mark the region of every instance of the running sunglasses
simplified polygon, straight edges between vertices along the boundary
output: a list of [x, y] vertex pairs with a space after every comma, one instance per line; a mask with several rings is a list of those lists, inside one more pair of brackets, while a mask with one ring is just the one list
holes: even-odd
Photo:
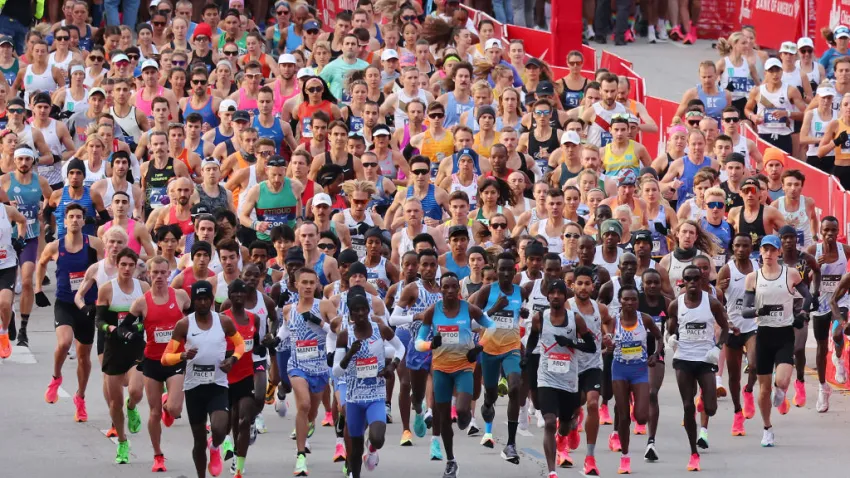
[[323, 91], [324, 90], [323, 87], [320, 87], [316, 86], [318, 87], [312, 87], [305, 89], [310, 93], [319, 93]]
[[685, 282], [696, 282], [700, 280], [701, 278], [701, 276], [696, 276], [692, 275], [690, 276], [683, 276], [682, 281]]
[[505, 229], [507, 228], [507, 224], [505, 223], [490, 223], [490, 227], [494, 229]]
[[444, 114], [443, 113], [439, 113], [435, 112], [433, 113], [431, 113], [427, 116], [431, 119], [439, 119], [444, 118]]
[[379, 163], [375, 163], [371, 162], [369, 163], [362, 163], [362, 166], [365, 168], [377, 167]]
[[325, 243], [326, 244], [318, 244], [317, 248], [324, 250], [329, 250], [334, 249], [337, 247], [333, 244], [329, 244]]
[[430, 169], [416, 169], [411, 171], [411, 173], [415, 175], [426, 175], [430, 174]]
[[725, 205], [724, 202], [720, 201], [711, 201], [713, 202], [709, 202], [706, 204], [709, 209], [723, 209]]
[[725, 117], [723, 118], [723, 122], [728, 123], [737, 123], [741, 121], [741, 119], [740, 118], [736, 116], [737, 117]]
[[567, 239], [578, 239], [582, 236], [580, 234], [576, 233], [565, 233], [564, 236]]

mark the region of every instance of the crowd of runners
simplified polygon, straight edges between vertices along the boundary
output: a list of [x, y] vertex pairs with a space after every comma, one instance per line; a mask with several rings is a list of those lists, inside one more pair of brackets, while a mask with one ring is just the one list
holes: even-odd
[[[817, 342], [817, 413], [829, 411], [828, 360], [834, 364], [836, 383], [847, 380], [841, 356], [848, 327], [848, 245], [836, 242], [844, 226], [831, 216], [818, 217], [813, 199], [801, 194], [807, 177], [786, 160], [784, 150], [835, 176], [850, 190], [850, 28], [835, 27], [826, 68], [813, 58], [812, 39], [784, 42], [777, 59], [757, 49], [751, 28], [719, 41], [717, 58], [704, 59], [671, 124], [658, 125], [641, 104], [629, 99], [629, 82], [602, 69], [586, 80], [581, 52], [568, 54], [569, 75], [556, 80], [546, 62], [526, 55], [522, 41], [500, 41], [486, 18], [474, 24], [456, 0], [436, 0], [430, 13], [417, 2], [358, 0], [352, 12], [338, 12], [326, 29], [312, 5], [299, 1], [207, 3], [153, 0], [137, 26], [102, 25], [85, 1], [65, 0], [58, 23], [42, 23], [29, 30], [24, 41], [0, 35], [0, 201], [0, 359], [30, 343], [27, 326], [34, 307], [53, 307], [56, 345], [44, 400], [54, 405], [68, 368], [76, 368], [75, 421], [87, 422], [93, 347], [103, 379], [100, 385], [112, 426], [106, 436], [117, 438], [116, 464], [130, 462], [130, 436], [142, 431], [141, 407], [147, 409], [154, 472], [167, 471], [162, 429], [188, 420], [197, 476], [218, 476], [229, 459], [232, 474], [242, 478], [250, 446], [266, 429], [264, 414], [294, 417], [294, 476], [308, 476], [308, 459], [340, 462], [345, 477], [375, 469], [388, 439], [407, 447], [430, 434], [429, 459], [446, 461], [444, 478], [456, 478], [455, 428], [494, 449], [497, 434], [505, 436], [501, 458], [518, 465], [517, 431], [540, 426], [549, 476], [575, 465], [570, 453], [585, 443], [584, 475], [599, 476], [594, 452], [601, 425], [614, 425], [606, 444], [621, 455], [618, 473], [631, 473], [630, 435], [647, 435], [644, 459], [656, 462], [665, 448], [655, 435], [661, 415], [657, 398], [670, 362], [683, 405], [664, 419], [682, 421], [691, 450], [686, 469], [698, 472], [719, 397], [729, 396], [734, 406], [733, 436], [762, 432], [761, 446], [775, 446], [773, 416], [806, 405], [805, 348], [810, 326]], [[310, 439], [322, 424], [336, 434], [335, 450], [311, 450]], [[639, 137], [666, 128], [666, 149], [653, 159]], [[762, 152], [741, 131], [748, 125], [774, 146]], [[507, 429], [495, 428], [497, 402], [507, 402]], [[9, 2], [3, 14], [30, 6]]]

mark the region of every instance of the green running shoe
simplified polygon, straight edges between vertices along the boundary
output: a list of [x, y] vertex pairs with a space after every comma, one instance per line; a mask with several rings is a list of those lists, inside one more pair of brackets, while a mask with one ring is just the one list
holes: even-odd
[[308, 476], [307, 460], [305, 455], [299, 454], [297, 458], [294, 470], [294, 476]]
[[141, 428], [141, 418], [137, 407], [133, 409], [129, 409], [129, 397], [125, 400], [125, 404], [128, 421], [128, 429], [131, 434], [135, 434], [139, 432]]
[[121, 442], [118, 442], [118, 444], [115, 461], [118, 464], [125, 464], [129, 463], [129, 456], [130, 446], [129, 441], [125, 441]]
[[222, 456], [224, 461], [230, 460], [234, 455], [235, 448], [233, 440], [231, 435], [226, 435], [221, 445]]
[[315, 425], [314, 423], [310, 423], [309, 425], [307, 437], [310, 438], [313, 436], [315, 429]]
[[507, 395], [509, 390], [507, 379], [505, 377], [501, 377], [498, 383], [498, 396], [503, 397]]
[[414, 419], [414, 423], [413, 430], [417, 437], [421, 438], [425, 436], [427, 431], [426, 423], [425, 422], [423, 413], [416, 413]]

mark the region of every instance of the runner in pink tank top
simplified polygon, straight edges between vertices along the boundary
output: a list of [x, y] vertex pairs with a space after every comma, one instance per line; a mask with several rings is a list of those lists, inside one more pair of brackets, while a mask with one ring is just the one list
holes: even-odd
[[[410, 143], [411, 137], [409, 126], [409, 124], [405, 124], [403, 131], [403, 137], [399, 146], [400, 150], [404, 150], [406, 146]], [[397, 179], [402, 180], [406, 179], [406, 176], [400, 168], [397, 173]], [[413, 155], [419, 155], [420, 153], [418, 149], [413, 149]], [[427, 128], [422, 124], [422, 131], [419, 132], [424, 132]]]
[[[149, 100], [144, 100], [143, 96], [144, 88], [139, 88], [136, 95], [135, 107], [144, 113], [149, 119], [152, 118], [152, 105], [153, 97]], [[155, 96], [162, 96], [164, 90], [164, 86], [159, 86], [157, 92]]]
[[255, 116], [259, 114], [259, 112], [256, 98], [252, 99], [247, 97], [244, 89], [241, 88], [238, 90], [239, 94], [238, 109], [245, 111], [253, 112]]
[[290, 95], [283, 95], [277, 85], [273, 88], [274, 100], [274, 114], [280, 114], [284, 105], [286, 101], [293, 97], [301, 93], [300, 84], [296, 82], [295, 88]]
[[[138, 254], [140, 253], [142, 246], [138, 241], [134, 233], [136, 225], [136, 221], [132, 219], [128, 219], [128, 224], [126, 230], [129, 237], [127, 247], [128, 247]], [[110, 221], [104, 224], [104, 235], [113, 225], [113, 221]]]

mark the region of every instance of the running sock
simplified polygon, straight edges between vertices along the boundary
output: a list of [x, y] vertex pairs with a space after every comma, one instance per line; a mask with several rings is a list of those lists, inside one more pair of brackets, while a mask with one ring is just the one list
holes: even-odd
[[492, 422], [485, 422], [485, 433], [490, 434], [492, 434], [492, 428], [493, 426]]
[[595, 456], [595, 444], [587, 444], [587, 456]]
[[649, 437], [647, 440], [647, 444], [654, 444], [655, 442], [655, 437], [653, 436], [654, 437]]
[[27, 327], [30, 315], [31, 314], [21, 314], [21, 318], [20, 331], [24, 331], [25, 332]]
[[337, 439], [344, 437], [345, 421], [345, 416], [341, 414], [339, 414], [335, 429]]
[[236, 469], [241, 472], [241, 471], [245, 471], [244, 470], [245, 457], [238, 457], [237, 455], [236, 460]]
[[301, 450], [297, 452], [297, 455], [300, 456], [304, 456], [306, 459], [306, 452], [302, 450]]
[[508, 438], [507, 443], [515, 446], [515, 441], [516, 433], [518, 426], [518, 421], [508, 421]]

